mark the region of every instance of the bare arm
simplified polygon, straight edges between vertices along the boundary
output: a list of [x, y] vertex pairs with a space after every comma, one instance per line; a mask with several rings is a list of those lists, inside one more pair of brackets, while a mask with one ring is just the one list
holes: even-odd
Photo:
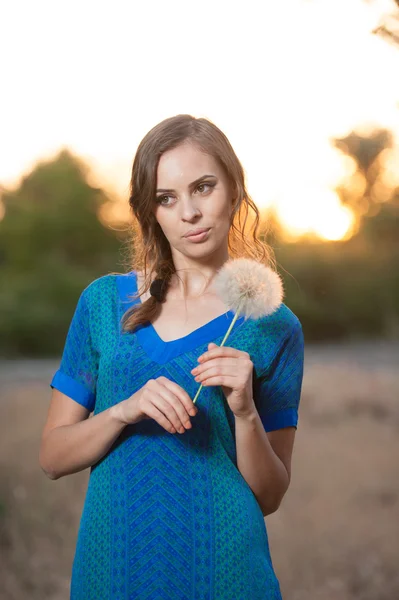
[[296, 429], [293, 426], [266, 433], [257, 411], [246, 417], [235, 417], [236, 433], [237, 465], [241, 473], [254, 493], [262, 510], [264, 516], [275, 512], [279, 506], [283, 497], [289, 486], [291, 474], [291, 459]]
[[98, 462], [107, 452], [123, 430], [126, 425], [115, 415], [114, 406], [89, 418], [89, 411], [85, 408], [58, 390], [53, 389], [47, 421], [43, 431], [40, 449], [39, 461], [42, 469], [50, 479], [57, 479], [63, 476], [83, 470]]
[[96, 463], [105, 455], [127, 425], [136, 423], [148, 417], [155, 420], [170, 433], [183, 433], [191, 426], [190, 417], [196, 414], [197, 410], [188, 394], [176, 383], [160, 375], [156, 380], [151, 379], [139, 390], [127, 399], [89, 418], [90, 411], [54, 387], [48, 415], [42, 436], [39, 460], [41, 467], [50, 479], [54, 479], [83, 470]]

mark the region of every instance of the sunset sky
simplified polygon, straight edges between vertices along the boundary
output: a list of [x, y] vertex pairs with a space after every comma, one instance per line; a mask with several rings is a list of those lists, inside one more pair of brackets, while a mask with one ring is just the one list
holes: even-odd
[[[131, 165], [137, 145], [148, 130], [164, 118], [181, 113], [207, 117], [226, 133], [246, 171], [249, 192], [260, 209], [274, 203], [282, 220], [293, 234], [315, 232], [327, 239], [339, 239], [349, 229], [352, 216], [341, 207], [332, 188], [355, 166], [330, 145], [330, 138], [347, 135], [354, 128], [364, 131], [374, 126], [391, 128], [399, 146], [399, 49], [371, 32], [385, 15], [396, 10], [393, 0], [341, 0], [217, 1], [185, 2], [178, 0], [143, 2], [132, 1], [14, 0], [0, 6], [1, 36], [0, 184], [10, 188], [41, 159], [48, 159], [65, 146], [91, 164], [95, 181], [120, 197], [125, 212]], [[394, 165], [399, 163], [398, 151], [390, 156], [392, 177], [396, 177]]]

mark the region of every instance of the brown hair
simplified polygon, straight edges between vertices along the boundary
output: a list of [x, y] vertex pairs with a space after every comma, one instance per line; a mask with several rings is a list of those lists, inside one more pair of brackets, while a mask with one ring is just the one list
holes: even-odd
[[[229, 254], [232, 259], [243, 256], [255, 259], [270, 266], [275, 266], [274, 253], [270, 246], [258, 238], [259, 218], [259, 211], [247, 191], [244, 179], [244, 170], [225, 134], [212, 122], [204, 118], [196, 118], [186, 113], [165, 119], [155, 126], [147, 133], [138, 146], [133, 162], [130, 186], [129, 204], [134, 216], [131, 226], [131, 237], [129, 241], [130, 256], [128, 261], [135, 271], [142, 270], [144, 274], [143, 289], [131, 298], [138, 298], [150, 288], [153, 279], [165, 280], [162, 288], [166, 291], [170, 280], [175, 271], [170, 245], [153, 213], [153, 205], [156, 193], [158, 163], [162, 154], [188, 141], [194, 144], [202, 151], [213, 157], [224, 170], [235, 194], [228, 241]], [[122, 318], [124, 331], [133, 331], [138, 325], [145, 324], [156, 316], [159, 309], [159, 303], [153, 295], [144, 302], [136, 304], [127, 310]], [[247, 238], [246, 231], [249, 209], [254, 212], [251, 237]]]

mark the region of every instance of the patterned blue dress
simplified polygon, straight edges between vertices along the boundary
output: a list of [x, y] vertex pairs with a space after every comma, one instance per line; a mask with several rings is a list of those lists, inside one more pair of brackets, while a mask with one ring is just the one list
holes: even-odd
[[[156, 600], [281, 600], [280, 586], [272, 565], [264, 517], [254, 494], [236, 466], [235, 419], [219, 386], [203, 387], [196, 403], [199, 413], [192, 419], [192, 428], [181, 434], [170, 434], [152, 418], [127, 426], [107, 454], [92, 467], [80, 525], [72, 571], [71, 600]], [[82, 292], [70, 325], [61, 361], [50, 385], [97, 414], [135, 393], [150, 379], [163, 375], [181, 386], [193, 399], [199, 387], [190, 372], [210, 341], [220, 344], [234, 316], [231, 310], [183, 337], [169, 342], [162, 341], [152, 324], [141, 325], [134, 333], [122, 332], [121, 319], [125, 311], [140, 300], [131, 297], [137, 290], [136, 271], [125, 274], [107, 274], [91, 282]], [[257, 408], [266, 431], [297, 425], [303, 370], [303, 334], [299, 319], [283, 303], [274, 314], [257, 320], [238, 317], [225, 345], [249, 352], [254, 367], [253, 393]]]

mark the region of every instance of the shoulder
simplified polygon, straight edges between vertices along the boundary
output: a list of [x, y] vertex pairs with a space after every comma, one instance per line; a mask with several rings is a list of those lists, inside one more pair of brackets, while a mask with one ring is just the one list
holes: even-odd
[[270, 315], [264, 316], [258, 319], [248, 319], [247, 324], [236, 331], [239, 337], [238, 343], [241, 347], [249, 352], [254, 363], [256, 370], [260, 372], [270, 368], [275, 357], [279, 356], [286, 348], [288, 352], [291, 347], [302, 348], [304, 343], [303, 338], [302, 325], [296, 314], [286, 305], [283, 302], [276, 311]]
[[117, 278], [124, 274], [110, 273], [99, 277], [89, 283], [83, 290], [82, 295], [86, 302], [90, 306], [95, 306], [100, 303], [102, 304], [108, 300], [113, 298], [116, 292]]
[[277, 364], [283, 357], [294, 356], [298, 358], [297, 363], [300, 364], [304, 351], [304, 340], [301, 322], [295, 313], [286, 305], [283, 302], [278, 309], [270, 315], [262, 317], [254, 321], [253, 326], [256, 330], [252, 332], [251, 341], [251, 359], [253, 360], [256, 372], [260, 374], [270, 373], [275, 368]]
[[257, 320], [257, 324], [260, 331], [268, 335], [268, 336], [273, 335], [279, 340], [283, 340], [290, 337], [292, 334], [302, 333], [302, 324], [297, 316], [286, 304], [282, 303], [276, 311], [270, 315], [265, 316]]

